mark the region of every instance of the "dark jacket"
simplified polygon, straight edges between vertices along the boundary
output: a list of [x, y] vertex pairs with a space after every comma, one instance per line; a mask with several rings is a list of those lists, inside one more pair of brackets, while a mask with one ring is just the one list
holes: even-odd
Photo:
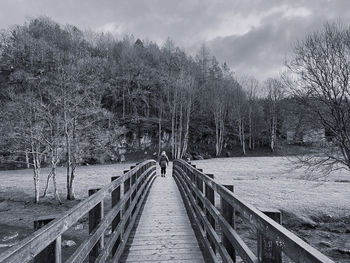
[[166, 168], [166, 167], [168, 164], [169, 160], [167, 156], [165, 155], [161, 155], [160, 159], [159, 160], [159, 164], [162, 168]]

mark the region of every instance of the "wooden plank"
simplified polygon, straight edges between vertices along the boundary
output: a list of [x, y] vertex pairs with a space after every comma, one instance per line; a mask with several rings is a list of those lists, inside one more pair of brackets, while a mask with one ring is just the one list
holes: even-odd
[[194, 247], [174, 248], [163, 248], [149, 249], [147, 248], [145, 249], [131, 250], [128, 254], [129, 261], [130, 260], [132, 256], [136, 256], [157, 255], [168, 255], [187, 254], [191, 256], [187, 257], [187, 259], [194, 256], [195, 254], [198, 258], [197, 254], [201, 254], [199, 255], [202, 256], [202, 254], [198, 246], [192, 246]]
[[195, 252], [187, 253], [182, 254], [175, 251], [174, 253], [170, 254], [164, 254], [144, 255], [129, 255], [126, 261], [151, 261], [168, 260], [192, 260], [197, 259], [202, 256], [202, 254], [199, 250], [199, 252]]
[[161, 244], [160, 242], [154, 243], [156, 244], [146, 244], [143, 242], [138, 244], [134, 244], [134, 241], [132, 245], [133, 246], [128, 247], [130, 252], [136, 250], [150, 250], [169, 249], [183, 249], [185, 248], [190, 249], [194, 249], [194, 248], [198, 249], [199, 247], [197, 240], [193, 240], [192, 238], [191, 242], [181, 243], [171, 243], [169, 242], [165, 244]]
[[[187, 259], [184, 259], [180, 260], [159, 260], [155, 262], [160, 263], [203, 263], [203, 261], [198, 259], [193, 259], [185, 260]], [[146, 261], [136, 261], [126, 260], [128, 261], [124, 261], [128, 263], [144, 262]]]
[[[180, 260], [159, 260], [155, 262], [160, 263], [203, 263], [203, 261], [199, 259], [192, 259], [186, 260], [188, 259], [184, 259]], [[133, 260], [128, 260], [124, 262], [130, 263], [134, 262], [134, 263], [138, 262], [137, 263], [143, 262], [146, 263], [146, 261], [140, 260], [139, 261]]]
[[200, 262], [204, 262], [200, 249], [190, 222], [179, 191], [175, 183], [174, 177], [158, 177], [154, 183], [148, 197], [139, 220], [137, 228], [132, 237], [132, 241], [126, 248], [126, 253], [122, 258], [121, 262], [137, 261], [142, 259], [151, 261], [170, 260], [179, 260], [198, 259], [198, 255], [202, 256]]

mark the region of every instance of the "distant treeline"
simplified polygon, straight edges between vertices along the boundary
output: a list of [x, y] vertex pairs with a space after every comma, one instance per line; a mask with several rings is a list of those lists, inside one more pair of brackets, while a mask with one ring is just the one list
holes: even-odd
[[284, 89], [280, 79], [269, 79], [261, 85], [254, 77], [233, 74], [226, 63], [220, 63], [203, 44], [195, 57], [189, 56], [169, 39], [160, 47], [154, 42], [142, 41], [131, 36], [119, 40], [106, 33], [85, 32], [72, 25], [63, 26], [48, 18], [40, 17], [24, 24], [1, 31], [0, 45], [1, 155], [15, 157], [14, 161], [30, 163], [34, 170], [35, 178], [39, 178], [40, 170], [43, 160], [52, 167], [52, 176], [55, 180], [55, 170], [57, 165], [63, 162], [67, 165], [67, 199], [74, 199], [73, 184], [76, 166], [84, 160], [100, 155], [109, 160], [116, 160], [120, 154], [119, 149], [126, 139], [147, 133], [160, 149], [167, 146], [173, 158], [183, 158], [187, 153], [202, 151], [218, 157], [229, 149], [239, 148], [243, 155], [261, 146], [275, 151], [277, 140], [285, 135], [286, 123], [298, 123], [297, 115], [291, 113], [287, 119], [288, 109], [293, 109], [297, 102], [292, 99], [284, 99]]

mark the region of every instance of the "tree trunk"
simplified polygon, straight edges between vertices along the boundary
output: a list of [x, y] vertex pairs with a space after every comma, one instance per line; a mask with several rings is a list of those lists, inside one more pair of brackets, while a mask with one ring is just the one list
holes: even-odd
[[220, 105], [219, 107], [214, 114], [215, 123], [216, 137], [216, 156], [219, 156], [221, 153], [223, 145], [224, 131], [224, 122], [225, 116], [224, 109], [220, 108], [222, 107]]
[[74, 186], [75, 172], [77, 164], [76, 147], [77, 147], [76, 136], [76, 120], [74, 120], [72, 130], [72, 138], [70, 154], [71, 154], [71, 160], [70, 158], [71, 164], [71, 168], [69, 184], [68, 191], [69, 199], [67, 200], [75, 200]]
[[39, 148], [37, 144], [37, 143], [32, 142], [32, 150], [33, 164], [33, 168], [34, 178], [33, 176], [34, 182], [34, 187], [35, 203], [39, 203], [40, 198], [39, 187], [40, 168], [40, 159]]
[[242, 143], [242, 147], [243, 155], [246, 155], [246, 151], [245, 138], [244, 122], [244, 119], [242, 119], [241, 122], [241, 131]]
[[177, 111], [175, 117], [174, 132], [174, 157], [177, 158], [178, 144], [178, 118], [177, 113], [178, 115]]
[[275, 116], [272, 116], [271, 132], [271, 140], [270, 147], [272, 152], [274, 152], [275, 144], [275, 131], [276, 133], [275, 128]]
[[25, 151], [26, 165], [27, 169], [31, 168], [30, 167], [29, 157], [28, 150]]
[[186, 154], [188, 145], [189, 133], [189, 125], [190, 121], [191, 105], [192, 101], [190, 100], [187, 107], [186, 112], [186, 122], [184, 138], [183, 145], [182, 149], [181, 158]]
[[181, 158], [181, 154], [182, 150], [181, 148], [182, 144], [182, 140], [183, 124], [183, 103], [184, 102], [180, 101], [180, 109], [179, 124], [178, 133], [177, 150], [177, 154], [176, 158], [179, 159]]
[[71, 148], [69, 131], [68, 126], [67, 113], [65, 109], [64, 112], [64, 119], [65, 131], [66, 149], [67, 154], [66, 167], [66, 182], [67, 194], [66, 199], [68, 200], [72, 200], [71, 197], [70, 183], [71, 167]]
[[75, 172], [76, 167], [75, 162], [72, 166], [70, 179], [69, 184], [69, 190], [68, 195], [69, 193], [69, 199], [67, 200], [75, 200], [74, 186]]
[[159, 156], [161, 152], [161, 148], [162, 144], [161, 146], [162, 135], [161, 132], [162, 134], [162, 118], [163, 110], [163, 106], [164, 105], [160, 104], [159, 110], [159, 114], [158, 131], [158, 156]]
[[220, 138], [219, 129], [219, 120], [218, 113], [214, 113], [215, 124], [215, 128], [216, 142], [216, 156], [219, 156], [219, 136]]
[[253, 150], [253, 139], [252, 124], [252, 111], [250, 107], [248, 116], [249, 120], [249, 150]]
[[123, 85], [122, 94], [122, 117], [124, 120], [125, 116], [126, 105], [125, 102], [125, 89]]
[[172, 157], [175, 158], [175, 129], [176, 113], [176, 101], [175, 96], [176, 92], [174, 95], [172, 109], [172, 134], [171, 138], [172, 137], [171, 141], [172, 147]]
[[58, 204], [62, 204], [58, 191], [57, 187], [56, 176], [56, 164], [53, 168], [52, 175], [53, 181], [54, 193], [56, 200], [60, 203]]
[[53, 182], [53, 188], [55, 197], [59, 204], [62, 204], [61, 199], [60, 199], [57, 187], [56, 178], [56, 169], [58, 161], [58, 154], [56, 145], [53, 145], [51, 151], [51, 170], [49, 175], [48, 176], [46, 186], [42, 197], [45, 197], [47, 193], [50, 179], [52, 176]]
[[52, 176], [52, 170], [51, 170], [47, 177], [46, 185], [43, 193], [42, 198], [46, 197], [49, 185], [50, 180]]
[[222, 151], [224, 139], [224, 120], [222, 115], [222, 118], [220, 120], [220, 131], [219, 144], [219, 148], [218, 155], [219, 157]]
[[241, 122], [241, 118], [238, 118], [238, 122], [237, 120], [238, 124], [238, 133], [240, 144], [241, 147], [242, 145], [242, 129]]
[[39, 170], [36, 168], [34, 168], [34, 189], [35, 199], [35, 203], [39, 203], [40, 198], [39, 195]]

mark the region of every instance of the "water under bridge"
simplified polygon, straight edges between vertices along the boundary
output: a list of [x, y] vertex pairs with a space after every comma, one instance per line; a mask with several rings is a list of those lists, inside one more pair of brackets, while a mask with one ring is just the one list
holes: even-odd
[[[265, 208], [256, 208], [245, 202], [235, 194], [233, 185], [222, 185], [216, 182], [213, 175], [204, 173], [194, 165], [182, 160], [175, 160], [171, 165], [171, 172], [165, 177], [157, 176], [156, 162], [152, 159], [131, 167], [122, 174], [111, 178], [111, 183], [100, 189], [89, 189], [89, 197], [62, 215], [41, 217], [34, 222], [35, 232], [0, 255], [0, 263], [11, 262], [15, 263], [34, 262], [153, 262], [296, 262], [304, 263], [311, 262], [334, 262], [328, 258], [281, 225], [281, 214], [278, 210]], [[88, 218], [88, 235], [75, 250], [68, 254], [62, 246], [62, 236], [84, 217]], [[256, 237], [253, 242], [245, 242], [242, 231], [238, 231], [238, 222], [246, 225], [245, 231]]]

